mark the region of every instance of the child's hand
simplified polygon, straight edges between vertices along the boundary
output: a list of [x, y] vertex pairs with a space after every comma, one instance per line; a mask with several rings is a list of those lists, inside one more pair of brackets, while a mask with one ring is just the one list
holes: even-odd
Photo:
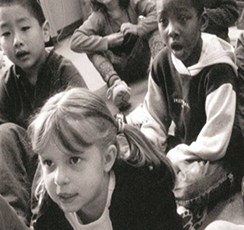
[[124, 39], [124, 37], [123, 33], [119, 32], [117, 33], [116, 33], [106, 36], [108, 40], [108, 47], [110, 48], [118, 46], [122, 44]]
[[138, 35], [137, 34], [137, 25], [129, 23], [123, 23], [121, 26], [120, 30], [124, 35], [124, 36], [128, 34]]

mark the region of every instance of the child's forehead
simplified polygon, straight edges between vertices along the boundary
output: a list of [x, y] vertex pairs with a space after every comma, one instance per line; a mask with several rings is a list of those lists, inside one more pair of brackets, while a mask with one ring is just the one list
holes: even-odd
[[178, 13], [183, 11], [187, 11], [193, 7], [191, 3], [191, 0], [156, 0], [157, 6], [157, 10], [161, 12], [162, 11], [166, 13]]
[[34, 16], [30, 13], [28, 9], [20, 5], [16, 4], [14, 5], [12, 5], [0, 6], [0, 21], [2, 24], [13, 23], [20, 23], [32, 20], [36, 20]]

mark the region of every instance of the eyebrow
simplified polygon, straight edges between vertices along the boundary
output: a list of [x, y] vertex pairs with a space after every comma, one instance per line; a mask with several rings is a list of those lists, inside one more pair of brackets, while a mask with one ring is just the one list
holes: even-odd
[[[20, 23], [29, 21], [31, 20], [27, 17], [23, 17], [25, 18], [21, 18], [17, 20], [17, 23], [20, 24]], [[9, 23], [4, 23], [6, 22], [2, 23], [1, 22], [0, 27], [3, 29], [9, 26]]]

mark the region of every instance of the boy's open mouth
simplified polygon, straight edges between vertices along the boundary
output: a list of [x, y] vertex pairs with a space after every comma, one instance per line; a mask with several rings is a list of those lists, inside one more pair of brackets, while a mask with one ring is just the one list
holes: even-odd
[[171, 47], [172, 50], [177, 51], [182, 50], [183, 46], [178, 44], [172, 44]]
[[16, 53], [16, 57], [19, 59], [22, 59], [26, 57], [29, 53], [29, 52], [24, 51], [20, 51]]

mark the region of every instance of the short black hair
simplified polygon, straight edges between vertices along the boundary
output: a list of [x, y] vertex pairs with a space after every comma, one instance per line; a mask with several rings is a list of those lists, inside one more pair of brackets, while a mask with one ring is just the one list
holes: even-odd
[[203, 0], [190, 0], [193, 7], [197, 12], [198, 16], [201, 16], [204, 11], [204, 5]]
[[[93, 10], [93, 11], [97, 11], [101, 10], [102, 11], [106, 11], [106, 7], [101, 3], [100, 3], [96, 0], [90, 0], [91, 6]], [[124, 9], [128, 8], [130, 1], [131, 0], [119, 0], [119, 6], [123, 9]]]
[[28, 10], [31, 15], [35, 17], [41, 26], [42, 26], [45, 21], [46, 20], [41, 6], [39, 0], [0, 0], [0, 7], [4, 6], [19, 5]]

